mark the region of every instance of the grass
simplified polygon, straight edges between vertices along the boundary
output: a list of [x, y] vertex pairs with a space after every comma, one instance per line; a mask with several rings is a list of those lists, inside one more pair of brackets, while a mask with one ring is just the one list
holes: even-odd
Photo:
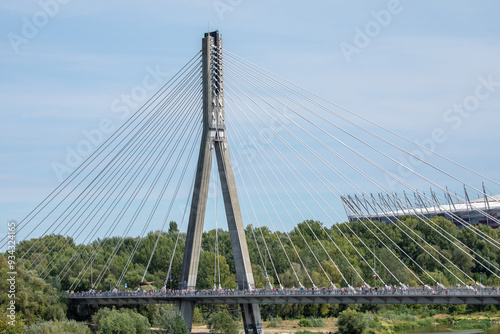
[[460, 319], [456, 321], [455, 321], [452, 327], [450, 327], [454, 330], [478, 330], [487, 329], [492, 327], [490, 321], [486, 320], [464, 319]]
[[299, 326], [302, 327], [324, 327], [324, 323], [322, 319], [321, 318], [317, 319], [313, 318], [308, 318], [306, 319], [300, 319], [299, 322]]
[[[491, 323], [500, 322], [500, 313], [496, 312], [480, 312], [457, 315], [444, 314], [431, 311], [422, 310], [403, 309], [405, 310], [394, 310], [380, 311], [376, 313], [365, 312], [368, 323], [368, 328], [365, 334], [392, 334], [397, 331], [410, 329], [440, 324], [444, 324], [452, 330], [461, 330], [486, 329], [491, 327]], [[290, 331], [297, 330], [296, 334], [317, 334], [319, 329], [312, 327], [299, 327], [299, 320], [283, 320], [279, 319], [269, 319], [272, 321], [266, 321], [264, 326], [271, 324], [270, 328], [274, 327], [273, 333], [277, 333], [281, 329]], [[322, 332], [334, 331], [337, 329], [336, 324], [336, 318], [319, 318], [324, 324]], [[310, 321], [315, 318], [306, 318]]]

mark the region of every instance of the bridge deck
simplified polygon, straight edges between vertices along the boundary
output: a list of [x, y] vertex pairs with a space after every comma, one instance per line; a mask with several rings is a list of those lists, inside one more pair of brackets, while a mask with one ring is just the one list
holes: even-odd
[[266, 304], [281, 304], [285, 303], [310, 304], [322, 303], [335, 304], [500, 304], [500, 291], [493, 288], [487, 288], [479, 290], [455, 289], [449, 289], [438, 291], [430, 291], [418, 288], [401, 291], [372, 291], [368, 292], [336, 290], [286, 290], [228, 291], [164, 292], [160, 291], [148, 292], [105, 292], [93, 293], [85, 292], [70, 294], [66, 297], [78, 304], [121, 305], [132, 304], [146, 304], [175, 303], [182, 300], [189, 300], [199, 304], [239, 304], [243, 303]]

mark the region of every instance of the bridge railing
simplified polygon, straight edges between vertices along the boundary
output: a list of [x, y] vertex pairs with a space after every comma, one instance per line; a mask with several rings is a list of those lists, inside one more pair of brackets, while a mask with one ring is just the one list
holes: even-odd
[[404, 288], [384, 287], [380, 288], [345, 288], [335, 289], [327, 288], [305, 289], [278, 289], [272, 290], [268, 289], [246, 290], [156, 290], [123, 291], [121, 290], [107, 291], [97, 291], [67, 292], [67, 298], [92, 298], [139, 297], [143, 298], [152, 297], [178, 298], [201, 297], [219, 297], [258, 296], [282, 297], [305, 296], [360, 296], [364, 295], [369, 296], [421, 296], [425, 295], [450, 296], [481, 295], [500, 296], [500, 287], [486, 287], [482, 288], [464, 287], [439, 288], [421, 287]]

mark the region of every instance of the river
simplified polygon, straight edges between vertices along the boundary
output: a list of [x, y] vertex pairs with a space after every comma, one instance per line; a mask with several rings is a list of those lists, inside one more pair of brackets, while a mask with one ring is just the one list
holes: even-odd
[[479, 330], [457, 331], [450, 331], [450, 326], [448, 325], [431, 326], [416, 328], [418, 329], [406, 330], [398, 332], [396, 334], [426, 334], [430, 333], [435, 334], [448, 334], [452, 333], [463, 334], [496, 334], [500, 333], [500, 324], [493, 324], [491, 329], [483, 330]]

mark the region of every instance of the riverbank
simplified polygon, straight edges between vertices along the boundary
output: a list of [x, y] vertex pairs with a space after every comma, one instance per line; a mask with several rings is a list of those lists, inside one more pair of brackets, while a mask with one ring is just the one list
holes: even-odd
[[[375, 314], [367, 313], [368, 328], [365, 333], [370, 334], [396, 334], [419, 333], [423, 331], [427, 333], [459, 330], [485, 330], [485, 334], [492, 333], [496, 333], [500, 327], [500, 314], [482, 312], [465, 315], [456, 315], [438, 314], [430, 316], [424, 315], [396, 314], [392, 311]], [[263, 324], [265, 333], [272, 334], [290, 334], [302, 331], [308, 331], [314, 333], [323, 333], [336, 332], [337, 328], [336, 323], [338, 318], [323, 318], [324, 327], [300, 327], [300, 320], [282, 320], [278, 323], [264, 320]], [[201, 334], [209, 334], [207, 327], [202, 325], [194, 326], [192, 333]], [[494, 328], [488, 329], [481, 327], [484, 322], [492, 323]], [[242, 329], [239, 333], [243, 333]], [[460, 327], [453, 327], [459, 325]]]
[[369, 315], [369, 328], [366, 333], [375, 334], [407, 333], [408, 330], [437, 327], [445, 328], [449, 331], [472, 330], [476, 329], [481, 330], [488, 329], [491, 324], [496, 324], [500, 323], [500, 314], [482, 312], [465, 315], [457, 315], [439, 314], [431, 316], [415, 315], [401, 314], [403, 315], [391, 314], [389, 311], [387, 314]]

